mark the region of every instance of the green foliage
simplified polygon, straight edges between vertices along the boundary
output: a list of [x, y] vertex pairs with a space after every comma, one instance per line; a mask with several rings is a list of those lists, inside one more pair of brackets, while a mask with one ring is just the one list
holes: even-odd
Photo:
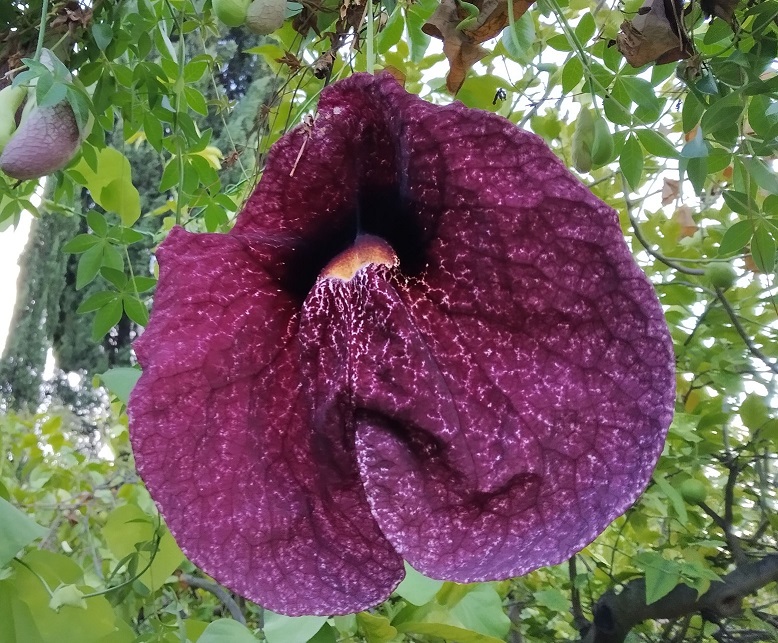
[[[540, 0], [523, 15], [514, 17], [464, 84], [457, 98], [470, 106], [495, 112], [541, 136], [596, 194], [616, 209], [638, 260], [656, 287], [670, 326], [677, 358], [678, 409], [652, 484], [637, 504], [570, 562], [506, 582], [460, 585], [424, 578], [411, 568], [391, 599], [375, 610], [351, 616], [288, 618], [226, 595], [247, 623], [223, 618], [231, 606], [204, 584], [187, 584], [187, 576], [205, 581], [176, 546], [132, 466], [124, 408], [139, 371], [131, 366], [128, 343], [145, 325], [156, 279], [149, 253], [176, 223], [195, 231], [226, 232], [260, 173], [272, 143], [313, 110], [325, 81], [312, 74], [312, 62], [333, 53], [330, 81], [367, 68], [393, 68], [405, 76], [406, 89], [445, 103], [445, 60], [422, 29], [438, 2], [372, 2], [376, 32], [343, 38], [356, 45], [332, 49], [342, 3], [287, 4], [289, 14], [306, 15], [325, 37], [295, 32], [291, 18], [267, 40], [239, 28], [222, 32], [208, 0], [105, 0], [80, 22], [57, 0], [51, 2], [43, 42], [61, 61], [52, 70], [34, 61], [42, 2], [0, 3], [0, 31], [17, 28], [0, 46], [0, 71], [8, 72], [17, 52], [31, 61], [15, 83], [36, 82], [36, 97], [45, 104], [68, 97], [88, 138], [72, 164], [47, 182], [41, 205], [33, 204], [36, 182], [17, 184], [0, 175], [0, 225], [13, 223], [24, 209], [38, 216], [22, 268], [20, 304], [0, 371], [6, 413], [0, 423], [0, 642], [164, 641], [389, 642], [418, 641], [579, 640], [583, 621], [592, 622], [600, 596], [642, 578], [646, 605], [662, 604], [681, 585], [700, 596], [735, 567], [774, 551], [778, 543], [775, 445], [778, 438], [776, 295], [778, 104], [776, 1], [741, 3], [731, 25], [720, 18], [706, 21], [696, 5], [683, 17], [696, 54], [685, 61], [633, 69], [610, 43], [625, 17], [617, 7], [580, 0]], [[636, 625], [631, 641], [755, 640], [756, 632], [775, 633], [775, 587], [759, 587], [747, 610], [711, 624], [697, 614]], [[62, 368], [98, 376], [111, 411], [94, 402], [64, 408], [50, 396], [42, 408], [41, 375], [50, 346]], [[462, 3], [461, 29], [484, 5]], [[625, 11], [637, 12], [640, 2], [626, 2]]]

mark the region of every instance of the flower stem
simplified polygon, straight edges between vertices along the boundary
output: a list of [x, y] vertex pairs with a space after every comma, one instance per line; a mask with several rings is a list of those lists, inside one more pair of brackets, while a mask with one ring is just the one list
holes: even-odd
[[374, 74], [375, 63], [374, 40], [374, 26], [373, 5], [372, 0], [367, 0], [367, 35], [366, 39], [367, 43], [366, 62], [366, 69], [369, 74]]

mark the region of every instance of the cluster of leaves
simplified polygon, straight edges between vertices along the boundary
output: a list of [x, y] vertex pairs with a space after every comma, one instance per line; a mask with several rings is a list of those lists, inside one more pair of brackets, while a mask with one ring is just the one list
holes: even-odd
[[[64, 247], [79, 257], [75, 288], [92, 288], [78, 310], [90, 316], [97, 341], [125, 316], [139, 328], [146, 324], [155, 271], [136, 273], [129, 255], [136, 247], [156, 244], [175, 223], [210, 232], [227, 230], [273, 143], [312, 110], [323, 84], [357, 71], [385, 68], [403, 78], [407, 89], [442, 103], [452, 99], [445, 91], [463, 48], [473, 58], [462, 70], [456, 98], [470, 106], [496, 112], [542, 136], [600, 197], [621, 212], [623, 227], [665, 307], [678, 359], [678, 411], [653, 483], [640, 502], [568, 565], [547, 568], [511, 582], [462, 586], [425, 579], [412, 571], [391, 600], [377, 610], [344, 617], [288, 619], [246, 604], [196, 573], [176, 547], [131, 466], [123, 405], [138, 371], [120, 368], [103, 376], [117, 401], [92, 442], [85, 442], [64, 411], [0, 418], [0, 622], [13, 624], [0, 640], [61, 641], [64, 631], [75, 641], [255, 641], [258, 634], [272, 643], [348, 640], [376, 643], [405, 640], [572, 640], [585, 637], [601, 598], [610, 590], [644, 578], [644, 605], [656, 605], [683, 585], [702, 595], [735, 566], [776, 550], [777, 538], [775, 441], [778, 437], [775, 396], [778, 350], [776, 338], [775, 251], [778, 238], [778, 182], [773, 167], [778, 141], [778, 78], [775, 74], [778, 2], [745, 2], [727, 19], [706, 20], [696, 3], [683, 17], [689, 55], [684, 60], [635, 69], [614, 45], [625, 17], [638, 15], [641, 0], [629, 0], [621, 7], [581, 0], [539, 0], [533, 3], [454, 3], [449, 24], [436, 18], [437, 0], [369, 2], [340, 1], [288, 3], [290, 19], [272, 37], [246, 50], [267, 64], [270, 90], [253, 122], [251, 138], [217, 145], [213, 130], [235, 106], [216, 80], [224, 64], [213, 43], [224, 35], [205, 0], [107, 0], [91, 5], [53, 0], [45, 22], [47, 44], [77, 78], [38, 82], [38, 91], [72, 98], [77, 115], [87, 109], [95, 123], [75, 162], [52, 178], [44, 206], [84, 220], [86, 227]], [[660, 625], [650, 620], [634, 629], [635, 640], [721, 640], [731, 630], [768, 640], [776, 635], [775, 598], [765, 591], [742, 612], [716, 624], [694, 610]], [[34, 52], [42, 5], [40, 0], [0, 6], [3, 73]], [[164, 204], [144, 210], [127, 152], [132, 145], [151, 148], [164, 166], [157, 187]], [[0, 174], [0, 222], [13, 222], [23, 210], [35, 213], [35, 182], [16, 184]], [[69, 204], [85, 189], [93, 206], [83, 212]], [[487, 23], [498, 38], [490, 44], [477, 29]], [[431, 35], [443, 38], [446, 55], [431, 49]], [[714, 273], [720, 265], [731, 271], [724, 281]], [[237, 180], [224, 180], [232, 166], [239, 168]], [[32, 66], [39, 79], [55, 74]]]

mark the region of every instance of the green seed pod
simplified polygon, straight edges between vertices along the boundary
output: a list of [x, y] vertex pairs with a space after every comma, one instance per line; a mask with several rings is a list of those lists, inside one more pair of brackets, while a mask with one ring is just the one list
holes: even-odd
[[592, 166], [592, 148], [594, 140], [594, 122], [590, 110], [586, 107], [582, 107], [577, 118], [574, 133], [572, 139], [572, 160], [574, 168], [582, 173], [591, 171]]
[[26, 88], [20, 86], [14, 87], [10, 85], [0, 90], [0, 153], [9, 141], [17, 128], [16, 115], [17, 112], [27, 94]]
[[286, 0], [253, 0], [248, 8], [246, 23], [247, 27], [255, 33], [262, 35], [267, 35], [280, 28], [283, 24], [285, 16]]
[[613, 138], [606, 120], [601, 115], [594, 118], [594, 131], [591, 158], [593, 165], [598, 167], [604, 165], [610, 161], [613, 155], [614, 149]]

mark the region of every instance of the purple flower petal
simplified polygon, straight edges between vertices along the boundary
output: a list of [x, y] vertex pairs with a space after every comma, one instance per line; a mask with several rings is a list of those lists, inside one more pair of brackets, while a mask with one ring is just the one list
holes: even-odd
[[145, 371], [130, 400], [132, 439], [140, 472], [186, 554], [224, 584], [274, 610], [289, 614], [340, 613], [362, 609], [386, 598], [403, 575], [400, 555], [429, 576], [464, 582], [504, 578], [561, 561], [590, 542], [643, 492], [662, 447], [674, 399], [673, 355], [662, 310], [624, 242], [615, 212], [586, 191], [539, 139], [496, 116], [457, 105], [438, 107], [407, 94], [392, 78], [356, 75], [323, 91], [314, 127], [289, 133], [275, 146], [260, 184], [229, 235], [194, 235], [174, 230], [160, 251], [161, 277], [151, 322], [136, 348]]
[[[310, 430], [315, 391], [310, 389], [299, 366], [303, 359], [298, 339], [297, 303], [282, 293], [263, 267], [270, 255], [264, 244], [233, 235], [194, 235], [175, 228], [159, 251], [160, 277], [152, 324], [134, 346], [145, 371], [131, 397], [132, 439], [138, 470], [161, 509], [175, 538], [189, 558], [228, 587], [275, 610], [289, 614], [346, 613], [360, 610], [384, 600], [404, 575], [401, 559], [382, 536], [370, 514], [358, 476], [352, 445], [330, 443]], [[330, 409], [326, 422], [344, 426], [343, 409]]]

